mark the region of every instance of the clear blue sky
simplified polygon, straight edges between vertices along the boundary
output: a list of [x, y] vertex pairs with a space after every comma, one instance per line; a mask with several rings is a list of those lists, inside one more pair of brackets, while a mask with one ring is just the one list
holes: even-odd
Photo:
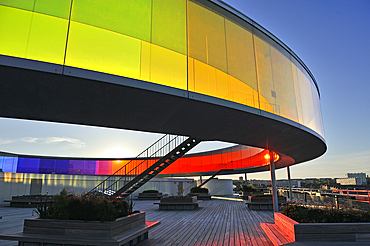
[[[290, 47], [305, 63], [314, 75], [319, 85], [321, 96], [321, 100], [328, 151], [325, 155], [315, 160], [291, 167], [292, 178], [329, 177], [343, 177], [348, 172], [364, 172], [370, 174], [370, 67], [370, 4], [369, 0], [312, 0], [308, 1], [298, 0], [228, 0], [227, 3], [239, 10], [263, 26]], [[115, 153], [112, 149], [117, 148], [125, 149], [130, 154], [136, 155], [162, 135], [155, 134], [137, 134], [127, 131], [51, 123], [5, 119], [0, 119], [0, 150], [12, 152], [45, 155], [80, 156], [105, 156], [110, 153]], [[248, 179], [269, 179], [269, 172], [254, 174], [249, 174]], [[211, 146], [223, 148], [224, 144], [210, 144], [197, 147], [198, 152]], [[277, 171], [277, 179], [286, 178], [286, 169]]]

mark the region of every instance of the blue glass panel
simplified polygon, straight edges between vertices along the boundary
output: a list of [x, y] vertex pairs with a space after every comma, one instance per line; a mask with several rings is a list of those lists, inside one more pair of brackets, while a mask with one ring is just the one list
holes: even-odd
[[17, 167], [18, 158], [16, 157], [5, 157], [5, 159], [3, 167], [3, 172], [7, 172], [16, 173]]
[[56, 160], [55, 170], [55, 174], [68, 174], [69, 172], [69, 162], [71, 161], [67, 160]]
[[80, 170], [82, 171], [82, 174], [87, 175], [94, 175], [95, 173], [96, 161], [92, 160], [90, 161], [85, 161], [84, 164], [84, 170]]
[[69, 163], [69, 168], [68, 173], [73, 175], [80, 174], [81, 174], [84, 168], [84, 161], [82, 160], [71, 160]]
[[54, 173], [55, 171], [55, 159], [40, 159], [40, 164], [39, 173], [48, 174]]

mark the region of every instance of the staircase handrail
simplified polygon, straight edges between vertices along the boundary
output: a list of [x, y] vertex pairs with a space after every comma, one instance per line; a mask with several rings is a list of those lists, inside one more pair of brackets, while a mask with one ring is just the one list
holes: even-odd
[[[120, 181], [122, 178], [127, 177], [129, 173], [136, 169], [140, 166], [145, 162], [153, 158], [157, 158], [156, 154], [162, 150], [170, 144], [175, 140], [180, 137], [182, 137], [187, 138], [183, 136], [168, 134], [166, 134], [160, 138], [155, 142], [139, 154], [124, 165], [97, 185], [92, 189], [88, 192], [90, 193], [94, 191], [110, 179], [118, 176], [117, 174], [131, 163], [136, 160], [141, 160], [139, 159], [144, 158], [143, 159], [140, 163], [130, 170], [127, 173], [127, 170], [123, 176], [115, 181]], [[146, 157], [140, 157], [142, 155], [161, 141], [165, 139], [167, 137], [171, 138], [170, 139], [167, 143], [162, 146], [157, 150], [152, 153]], [[106, 187], [107, 190], [115, 184], [111, 184], [111, 185]]]

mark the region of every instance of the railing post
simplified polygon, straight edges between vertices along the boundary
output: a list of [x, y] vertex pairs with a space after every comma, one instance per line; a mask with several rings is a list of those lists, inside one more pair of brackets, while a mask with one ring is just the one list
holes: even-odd
[[287, 172], [289, 187], [289, 199], [292, 200], [292, 186], [291, 181], [290, 168], [291, 167], [287, 166]]
[[279, 210], [278, 201], [276, 185], [275, 167], [273, 152], [272, 150], [269, 150], [270, 161], [270, 165], [271, 181], [272, 190], [273, 202], [273, 210], [274, 212], [278, 212]]

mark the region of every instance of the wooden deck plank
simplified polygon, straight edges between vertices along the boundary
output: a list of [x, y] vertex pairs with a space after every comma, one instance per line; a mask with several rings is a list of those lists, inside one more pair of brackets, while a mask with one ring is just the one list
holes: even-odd
[[[252, 211], [247, 208], [243, 202], [213, 199], [202, 201], [200, 209], [185, 211], [162, 211], [158, 209], [158, 205], [154, 205], [152, 201], [138, 200], [134, 200], [136, 210], [146, 211], [146, 219], [150, 221], [161, 221], [161, 224], [154, 228], [149, 233], [149, 239], [138, 245], [141, 246], [176, 245], [186, 245], [190, 246], [197, 245], [236, 245], [272, 245], [272, 244], [260, 227], [259, 222], [273, 222], [273, 213], [268, 211]], [[4, 217], [0, 222], [0, 229], [1, 233], [8, 233], [22, 230], [24, 218], [32, 218], [32, 208], [22, 208], [0, 207], [0, 214]], [[0, 245], [13, 246], [17, 245], [17, 242], [5, 241], [0, 240]]]

